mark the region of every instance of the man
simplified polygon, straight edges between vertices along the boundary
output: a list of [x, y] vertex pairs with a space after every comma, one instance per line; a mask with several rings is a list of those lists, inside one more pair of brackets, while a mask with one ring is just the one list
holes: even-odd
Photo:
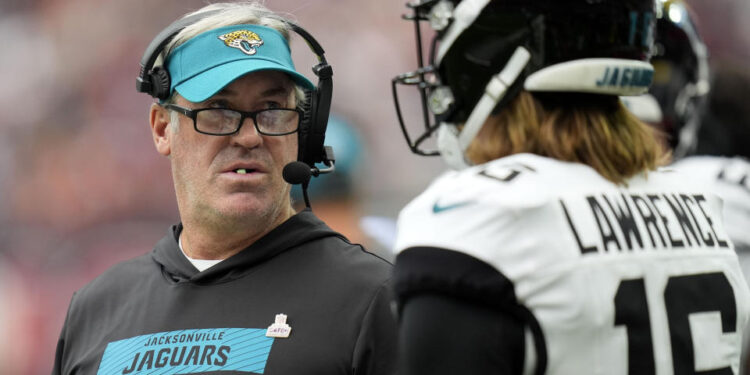
[[151, 253], [117, 265], [74, 294], [58, 344], [53, 374], [235, 373], [296, 374], [392, 374], [395, 330], [389, 307], [389, 263], [352, 244], [318, 220], [309, 209], [296, 214], [290, 202], [290, 186], [281, 178], [284, 166], [296, 160], [302, 116], [300, 90], [315, 90], [314, 85], [294, 70], [287, 42], [290, 24], [258, 3], [223, 3], [208, 6], [185, 18], [186, 23], [164, 48], [165, 81], [170, 87], [150, 109], [150, 124], [157, 151], [170, 159], [181, 223], [172, 227]]
[[413, 13], [406, 19], [428, 21], [435, 31], [429, 65], [395, 78], [394, 84], [413, 85], [421, 90], [425, 119], [422, 133], [413, 137], [401, 123], [412, 151], [424, 155], [433, 154], [424, 141], [437, 133], [438, 154], [454, 169], [443, 174], [399, 214], [394, 280], [399, 306], [399, 374], [684, 374], [707, 373], [738, 374], [742, 333], [750, 315], [750, 294], [721, 215], [721, 200], [685, 175], [659, 168], [665, 163], [665, 152], [651, 127], [629, 114], [617, 96], [644, 94], [652, 80], [653, 69], [648, 62], [653, 45], [654, 2], [650, 0], [452, 0], [410, 2]]
[[673, 168], [687, 172], [697, 180], [705, 183], [724, 200], [723, 209], [729, 235], [735, 246], [746, 274], [750, 276], [750, 261], [746, 260], [750, 251], [750, 237], [746, 229], [750, 223], [750, 185], [746, 176], [750, 170], [750, 152], [746, 146], [750, 139], [749, 113], [744, 99], [750, 92], [750, 74], [743, 68], [721, 60], [713, 62], [709, 68], [708, 51], [695, 26], [694, 17], [687, 6], [682, 1], [672, 1], [661, 4], [661, 15], [657, 20], [656, 44], [659, 52], [652, 60], [657, 78], [647, 94], [639, 97], [621, 98], [633, 113], [665, 134], [674, 159]]
[[747, 146], [750, 141], [750, 111], [743, 98], [750, 96], [750, 75], [747, 70], [726, 65], [716, 64], [706, 110], [701, 116], [701, 128], [698, 132], [696, 151], [673, 163], [674, 168], [683, 171], [708, 184], [724, 201], [723, 209], [727, 225], [728, 234], [734, 243], [746, 276], [750, 278], [750, 234], [747, 230], [750, 225], [750, 151]]
[[750, 152], [746, 146], [750, 139], [749, 112], [744, 100], [750, 92], [750, 75], [744, 67], [735, 66], [727, 61], [713, 61], [709, 69], [708, 51], [695, 26], [694, 17], [685, 3], [674, 0], [661, 4], [661, 15], [657, 20], [656, 44], [659, 52], [652, 60], [655, 70], [655, 81], [648, 93], [638, 97], [621, 98], [629, 109], [638, 117], [661, 131], [666, 137], [674, 162], [671, 167], [690, 174], [695, 180], [707, 184], [723, 201], [723, 210], [729, 236], [733, 241], [746, 275], [750, 275], [750, 236], [746, 229], [750, 223], [750, 183], [746, 177], [750, 171]]
[[[723, 200], [722, 210], [726, 225], [727, 234], [732, 241], [746, 279], [750, 278], [750, 234], [747, 230], [750, 225], [750, 174], [750, 152], [746, 146], [750, 139], [750, 114], [745, 99], [750, 93], [750, 76], [745, 68], [739, 68], [720, 60], [712, 61], [709, 68], [709, 53], [696, 26], [695, 17], [686, 4], [680, 1], [669, 1], [660, 4], [661, 13], [657, 20], [656, 44], [658, 53], [652, 60], [657, 78], [647, 94], [642, 97], [622, 98], [634, 114], [664, 133], [673, 155], [674, 162], [671, 167], [690, 176], [693, 181], [703, 184]], [[748, 355], [747, 347], [743, 352], [746, 359]]]
[[[750, 280], [750, 216], [750, 152], [746, 146], [750, 139], [750, 111], [745, 100], [750, 94], [750, 76], [745, 69], [739, 69], [717, 64], [714, 68], [714, 74], [705, 112], [701, 116], [701, 123], [695, 152], [674, 162], [672, 167], [691, 176], [695, 180], [705, 184], [723, 200], [723, 213], [729, 238], [733, 241], [746, 280]], [[743, 354], [744, 374], [750, 374], [750, 327], [748, 327]], [[717, 148], [713, 142], [724, 145]]]

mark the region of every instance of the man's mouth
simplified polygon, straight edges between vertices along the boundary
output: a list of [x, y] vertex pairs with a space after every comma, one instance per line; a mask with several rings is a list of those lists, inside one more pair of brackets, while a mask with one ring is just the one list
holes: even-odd
[[246, 174], [255, 172], [256, 170], [254, 169], [239, 168], [234, 170], [234, 172], [238, 174]]

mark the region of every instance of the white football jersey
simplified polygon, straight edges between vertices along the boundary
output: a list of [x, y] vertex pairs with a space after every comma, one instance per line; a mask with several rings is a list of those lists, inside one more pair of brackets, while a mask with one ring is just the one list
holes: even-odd
[[710, 190], [723, 199], [723, 211], [726, 230], [729, 237], [734, 243], [747, 278], [750, 273], [750, 161], [740, 157], [731, 158], [712, 156], [692, 156], [676, 162], [672, 167], [687, 175], [692, 179], [698, 180], [708, 185]]
[[675, 171], [662, 170], [629, 179], [627, 186], [614, 185], [588, 166], [522, 153], [463, 170], [445, 173], [400, 212], [396, 252], [419, 246], [458, 251], [488, 263], [512, 282], [517, 302], [529, 309], [537, 323], [544, 347], [529, 347], [525, 361], [528, 374], [544, 356], [547, 374], [687, 374], [712, 369], [728, 369], [738, 374], [742, 331], [750, 314], [750, 294], [722, 220], [720, 199]]

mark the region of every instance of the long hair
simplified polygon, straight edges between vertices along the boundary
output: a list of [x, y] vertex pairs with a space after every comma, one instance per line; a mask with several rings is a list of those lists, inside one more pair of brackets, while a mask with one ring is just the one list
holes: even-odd
[[669, 161], [669, 154], [660, 141], [661, 133], [639, 120], [624, 107], [617, 97], [586, 94], [532, 94], [523, 90], [508, 106], [489, 118], [478, 135], [469, 147], [466, 154], [471, 161], [478, 164], [517, 153], [531, 153], [564, 161], [575, 162], [589, 165], [605, 178], [617, 184], [624, 184], [627, 179], [636, 174], [653, 170]]

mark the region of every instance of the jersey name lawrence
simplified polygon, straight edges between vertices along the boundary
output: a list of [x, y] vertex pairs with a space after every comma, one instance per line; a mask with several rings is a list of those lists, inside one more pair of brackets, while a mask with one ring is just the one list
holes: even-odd
[[655, 250], [698, 248], [709, 249], [728, 249], [730, 244], [721, 230], [717, 231], [718, 224], [706, 196], [700, 193], [663, 192], [628, 192], [594, 193], [578, 198], [558, 199], [559, 203], [571, 232], [581, 253], [622, 251]]
[[511, 283], [516, 301], [532, 314], [534, 332], [541, 340], [527, 340], [525, 367], [530, 374], [538, 363], [546, 363], [545, 374], [604, 374], [608, 375], [710, 373], [738, 374], [742, 333], [750, 313], [750, 295], [722, 219], [720, 199], [677, 172], [664, 170], [634, 177], [621, 186], [604, 179], [590, 167], [522, 153], [442, 176], [400, 213], [396, 251], [402, 252], [419, 247], [456, 251], [489, 264]]

